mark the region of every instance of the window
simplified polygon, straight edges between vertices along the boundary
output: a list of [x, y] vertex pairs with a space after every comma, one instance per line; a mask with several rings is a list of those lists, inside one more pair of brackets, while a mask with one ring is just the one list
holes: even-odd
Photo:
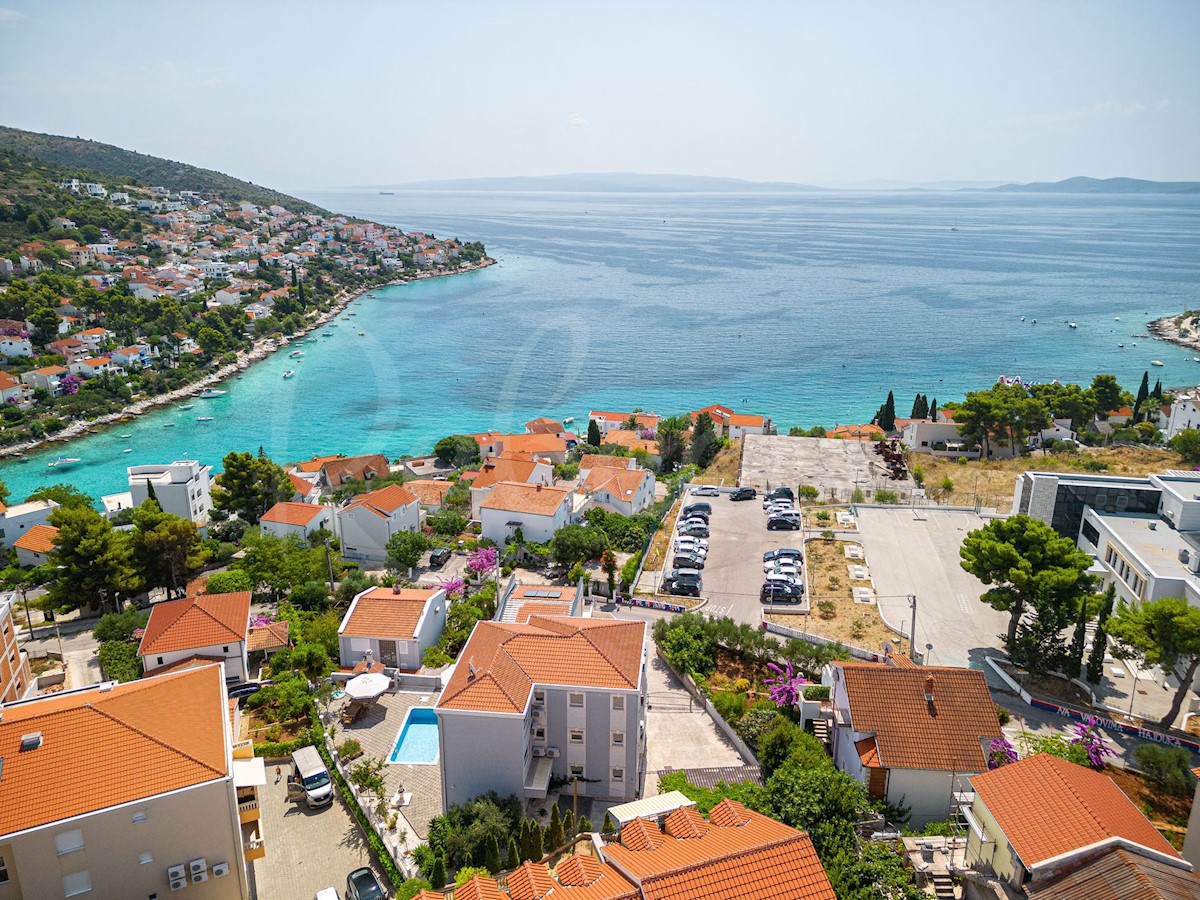
[[624, 732], [618, 731], [613, 731], [611, 737], [613, 746], [624, 746], [625, 740], [625, 736]]
[[584, 777], [584, 765], [571, 765], [569, 768], [569, 773], [571, 777], [582, 778]]
[[10, 881], [8, 871], [6, 858], [0, 855], [0, 884], [6, 884]]
[[533, 732], [535, 740], [544, 741], [546, 737], [545, 727], [536, 727]]
[[161, 666], [162, 664], [163, 666], [163, 657], [158, 655], [157, 660], [157, 665]]
[[612, 695], [612, 703], [611, 707], [613, 711], [624, 711], [625, 707], [625, 697], [622, 695]]
[[569, 695], [569, 706], [580, 708], [584, 706], [584, 694], [581, 692], [571, 692]]
[[620, 767], [613, 767], [611, 771], [611, 780], [615, 782], [624, 782], [624, 768]]
[[56, 850], [59, 856], [84, 849], [84, 842], [81, 830], [75, 829], [73, 830], [61, 833], [55, 836]]
[[147, 814], [143, 811], [138, 811], [133, 814], [132, 819], [133, 824], [139, 824], [144, 823], [147, 819]]
[[90, 879], [90, 873], [86, 870], [65, 876], [63, 880], [64, 896], [68, 898], [74, 896], [90, 892], [92, 887]]
[[222, 650], [223, 654], [228, 654], [229, 652], [229, 647], [227, 646], [223, 646]]
[[583, 742], [584, 737], [584, 733], [583, 729], [569, 729], [569, 739], [571, 743], [580, 744]]
[[139, 861], [140, 864], [143, 865], [149, 864], [153, 862], [153, 857], [152, 853], [147, 851], [140, 854]]
[[545, 703], [545, 689], [536, 689], [534, 693], [533, 699], [535, 703]]

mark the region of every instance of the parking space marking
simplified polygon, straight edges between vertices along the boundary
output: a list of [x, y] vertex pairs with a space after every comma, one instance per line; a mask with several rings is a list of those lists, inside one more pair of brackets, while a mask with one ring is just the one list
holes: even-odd
[[964, 615], [971, 615], [971, 608], [966, 595], [961, 593], [957, 595], [958, 604]]

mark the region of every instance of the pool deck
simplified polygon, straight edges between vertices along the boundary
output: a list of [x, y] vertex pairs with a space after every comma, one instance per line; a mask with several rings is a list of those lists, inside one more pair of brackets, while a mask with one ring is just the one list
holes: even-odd
[[401, 814], [421, 840], [427, 839], [429, 821], [442, 813], [440, 761], [430, 764], [393, 764], [388, 762], [406, 718], [409, 709], [414, 707], [433, 708], [438, 700], [437, 693], [387, 693], [352, 726], [339, 725], [336, 742], [352, 737], [359, 741], [366, 756], [373, 756], [385, 761], [384, 774], [388, 798], [401, 789], [412, 793], [410, 804], [399, 809]]

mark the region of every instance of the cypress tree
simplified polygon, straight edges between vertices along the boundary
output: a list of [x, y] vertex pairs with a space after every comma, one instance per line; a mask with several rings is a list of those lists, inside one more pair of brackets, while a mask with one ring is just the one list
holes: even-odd
[[1073, 678], [1078, 678], [1081, 674], [1086, 641], [1086, 626], [1088, 619], [1088, 604], [1086, 598], [1080, 600], [1077, 619], [1071, 643], [1069, 647], [1065, 668], [1068, 675]]
[[521, 823], [519, 850], [520, 848], [520, 863], [532, 859], [532, 853], [530, 849], [530, 819], [523, 819]]
[[495, 834], [491, 834], [488, 838], [485, 851], [484, 862], [484, 867], [488, 870], [489, 874], [494, 875], [500, 872], [501, 868], [501, 858], [498, 840]]
[[530, 848], [531, 854], [530, 859], [535, 861], [540, 859], [543, 855], [543, 849], [545, 841], [545, 831], [539, 822], [535, 821], [532, 822], [530, 832]]
[[937, 401], [936, 396], [929, 406], [929, 410], [927, 416], [928, 418], [933, 419], [936, 417], [937, 411]]
[[589, 445], [599, 447], [601, 443], [601, 437], [598, 423], [593, 419], [589, 419], [587, 431], [587, 442]]
[[517, 868], [521, 862], [521, 856], [518, 848], [516, 839], [510, 836], [505, 864], [505, 870], [511, 870]]
[[1162, 398], [1162, 390], [1161, 379], [1157, 379], [1154, 387], [1151, 392], [1151, 395], [1156, 401], [1161, 402]]
[[154, 487], [150, 479], [146, 478], [147, 498], [148, 500], [152, 500], [157, 504], [159, 504]]
[[601, 829], [602, 834], [611, 834], [615, 832], [616, 828], [609, 812], [606, 810], [602, 824]]
[[927, 398], [922, 394], [918, 393], [915, 398], [911, 414], [911, 418], [918, 419], [923, 419], [927, 417], [929, 408]]
[[1104, 595], [1104, 604], [1100, 612], [1090, 654], [1087, 665], [1087, 679], [1089, 683], [1095, 684], [1099, 682], [1103, 674], [1104, 659], [1107, 647], [1107, 622], [1113, 610], [1115, 599], [1115, 585], [1110, 584]]
[[577, 826], [576, 834], [587, 834], [593, 832], [593, 826], [587, 816], [580, 816]]
[[568, 808], [563, 815], [563, 824], [564, 842], [569, 841], [575, 836], [575, 828], [574, 813], [572, 809]]
[[889, 391], [887, 398], [882, 408], [878, 418], [878, 426], [885, 432], [890, 433], [894, 430], [895, 424], [895, 401], [893, 392]]
[[1136, 397], [1134, 407], [1134, 416], [1135, 422], [1141, 408], [1148, 398], [1149, 394], [1148, 371], [1144, 371], [1142, 379]]
[[557, 800], [552, 806], [549, 825], [545, 834], [543, 845], [544, 850], [548, 853], [556, 850], [564, 844], [563, 824]]
[[434, 887], [439, 889], [447, 883], [446, 869], [444, 859], [441, 853], [435, 854], [429, 878], [430, 882]]

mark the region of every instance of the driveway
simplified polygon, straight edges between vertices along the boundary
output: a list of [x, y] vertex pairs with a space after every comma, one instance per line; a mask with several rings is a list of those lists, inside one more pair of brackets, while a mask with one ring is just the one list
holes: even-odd
[[700, 704], [696, 703], [657, 655], [651, 655], [647, 665], [648, 687], [646, 775], [643, 796], [658, 795], [657, 773], [668, 766], [676, 769], [710, 767], [740, 766], [745, 764], [740, 755], [722, 734]]
[[999, 636], [1005, 632], [1008, 615], [995, 610], [978, 599], [986, 588], [978, 579], [961, 569], [959, 551], [966, 533], [983, 526], [984, 519], [970, 511], [898, 508], [891, 509], [858, 507], [857, 512], [860, 535], [875, 584], [880, 612], [891, 625], [907, 634], [911, 626], [910, 594], [917, 598], [916, 642], [919, 652], [926, 652], [926, 644], [934, 645], [928, 660], [935, 665], [980, 667], [983, 655], [998, 655], [1002, 646]]
[[331, 806], [313, 811], [303, 804], [289, 802], [286, 797], [286, 777], [288, 765], [284, 764], [281, 778], [277, 781], [273, 766], [267, 766], [267, 784], [263, 790], [261, 806], [263, 834], [267, 855], [251, 864], [257, 900], [296, 900], [313, 897], [319, 889], [337, 887], [339, 896], [343, 895], [347, 875], [356, 868], [369, 864], [374, 869], [382, 884], [387, 884], [382, 872], [373, 864], [365, 837], [337, 793]]

